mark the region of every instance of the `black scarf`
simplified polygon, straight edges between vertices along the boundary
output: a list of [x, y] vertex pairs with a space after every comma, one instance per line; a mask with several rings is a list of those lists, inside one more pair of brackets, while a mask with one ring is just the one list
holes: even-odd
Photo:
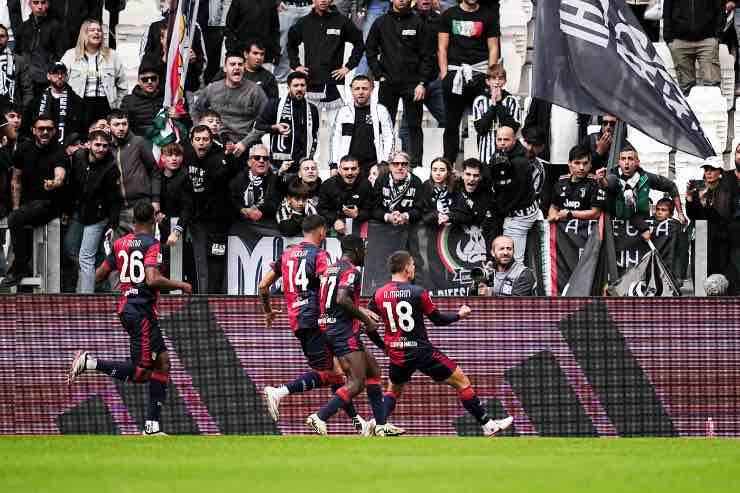
[[11, 50], [7, 46], [0, 54], [0, 95], [6, 95], [12, 103], [14, 100], [14, 95], [16, 80], [16, 70], [14, 56]]
[[[67, 114], [68, 96], [69, 87], [66, 85], [59, 100], [59, 109], [57, 125], [58, 135], [58, 142], [64, 146], [65, 132], [65, 119]], [[44, 114], [48, 113], [50, 103], [54, 98], [51, 92], [51, 87], [44, 92], [40, 103], [39, 114]]]

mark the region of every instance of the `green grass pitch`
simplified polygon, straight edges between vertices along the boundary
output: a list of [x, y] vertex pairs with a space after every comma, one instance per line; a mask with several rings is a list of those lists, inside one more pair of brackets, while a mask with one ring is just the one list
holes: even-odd
[[736, 440], [678, 439], [429, 438], [291, 437], [125, 437], [69, 436], [61, 437], [0, 437], [0, 492], [109, 493], [175, 492], [179, 493], [274, 492], [369, 492], [386, 493], [479, 492], [498, 491], [511, 493], [540, 492], [636, 492], [645, 493], [668, 492], [740, 492], [740, 442]]

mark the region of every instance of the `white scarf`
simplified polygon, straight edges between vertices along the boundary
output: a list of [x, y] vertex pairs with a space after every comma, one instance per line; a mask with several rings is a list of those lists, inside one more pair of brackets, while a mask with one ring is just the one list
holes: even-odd
[[0, 54], [0, 95], [7, 95], [11, 102], [14, 102], [14, 95], [16, 79], [16, 75], [14, 55], [10, 49], [7, 46]]
[[[274, 136], [271, 140], [271, 148], [273, 159], [281, 161], [292, 160], [295, 142], [294, 141], [294, 135], [296, 135], [295, 121], [293, 117], [293, 99], [290, 97], [290, 104], [287, 103], [289, 99], [287, 95], [279, 100], [277, 112], [277, 121], [274, 123], [288, 123], [291, 127], [291, 132], [287, 135], [280, 135]], [[306, 99], [306, 149], [303, 157], [308, 158], [312, 158], [314, 149], [313, 128], [314, 124], [310, 105]]]
[[250, 181], [244, 193], [244, 200], [247, 208], [260, 206], [264, 201], [264, 191], [262, 187], [263, 181], [263, 176], [254, 175], [250, 169], [249, 174]]
[[636, 172], [631, 178], [625, 180], [622, 174], [620, 174], [620, 182], [623, 192], [625, 206], [632, 210], [636, 210], [637, 205], [634, 190], [638, 183], [640, 178], [640, 174]]
[[[68, 86], [65, 87], [59, 100], [59, 112], [57, 125], [58, 137], [58, 142], [64, 146], [65, 132], [65, 119], [67, 114], [68, 96]], [[51, 92], [52, 91], [51, 87], [44, 92], [40, 103], [39, 114], [47, 114], [49, 103], [54, 98]]]

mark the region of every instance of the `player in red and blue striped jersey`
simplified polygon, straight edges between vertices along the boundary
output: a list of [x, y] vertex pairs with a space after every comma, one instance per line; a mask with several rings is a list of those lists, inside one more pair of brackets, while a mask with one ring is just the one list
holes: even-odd
[[193, 291], [189, 283], [170, 280], [159, 272], [160, 254], [160, 242], [153, 237], [155, 212], [151, 204], [140, 202], [134, 208], [134, 232], [117, 240], [112, 250], [96, 271], [96, 282], [103, 281], [114, 270], [119, 271], [121, 296], [117, 311], [120, 321], [130, 338], [131, 360], [127, 361], [96, 360], [86, 351], [77, 351], [70, 372], [70, 383], [87, 370], [95, 370], [124, 382], [149, 383], [150, 396], [145, 415], [144, 435], [162, 435], [160, 424], [161, 409], [166, 397], [170, 366], [169, 356], [159, 326], [157, 307], [160, 289], [181, 290], [189, 295]]
[[481, 425], [486, 436], [492, 436], [510, 426], [514, 420], [511, 416], [496, 421], [487, 415], [468, 378], [453, 360], [440, 351], [429, 341], [424, 322], [425, 316], [438, 326], [449, 325], [470, 315], [471, 309], [464, 304], [456, 314], [441, 313], [431, 299], [427, 290], [411, 283], [415, 277], [415, 266], [412, 256], [407, 251], [397, 251], [388, 259], [392, 280], [375, 291], [367, 308], [379, 314], [385, 327], [382, 347], [389, 356], [389, 386], [384, 398], [384, 409], [386, 420], [390, 417], [405, 385], [417, 370], [432, 378], [436, 382], [444, 382], [455, 388], [464, 407]]
[[[278, 311], [271, 308], [269, 289], [278, 279], [282, 277], [291, 330], [300, 343], [305, 356], [312, 371], [303, 374], [289, 383], [276, 387], [268, 386], [263, 389], [269, 413], [276, 422], [279, 418], [279, 406], [281, 399], [288, 395], [307, 391], [331, 384], [332, 391], [342, 388], [344, 378], [337, 362], [328, 349], [324, 333], [320, 330], [318, 321], [320, 313], [319, 302], [320, 278], [329, 266], [330, 260], [327, 252], [319, 247], [326, 237], [326, 225], [323, 217], [315, 215], [306, 217], [302, 224], [304, 240], [283, 252], [279, 264], [273, 264], [272, 269], [260, 282], [259, 291], [263, 303], [266, 325], [270, 327]], [[346, 402], [344, 408], [359, 433], [367, 429], [367, 423], [357, 413], [352, 403]]]
[[[366, 253], [365, 241], [355, 235], [347, 235], [341, 238], [343, 257], [326, 270], [321, 278], [320, 303], [321, 315], [319, 319], [320, 327], [325, 336], [330, 351], [338, 360], [347, 378], [346, 383], [335, 391], [334, 396], [316, 413], [310, 415], [305, 422], [320, 435], [327, 434], [327, 422], [337, 411], [348, 403], [365, 388], [374, 416], [365, 434], [386, 435], [387, 430], [383, 410], [383, 396], [380, 379], [381, 373], [377, 361], [365, 348], [360, 338], [361, 324], [365, 325], [368, 336], [382, 342], [377, 331], [379, 316], [360, 306], [361, 273], [358, 268], [363, 266]], [[400, 434], [404, 431], [392, 426], [388, 434]]]

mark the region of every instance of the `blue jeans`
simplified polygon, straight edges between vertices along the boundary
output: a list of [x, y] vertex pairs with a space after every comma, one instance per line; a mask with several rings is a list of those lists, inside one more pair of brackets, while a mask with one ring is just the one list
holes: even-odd
[[[363, 34], [363, 40], [366, 41], [370, 30], [375, 20], [385, 14], [389, 10], [390, 2], [386, 0], [369, 0], [366, 17], [364, 21], [362, 30]], [[366, 57], [364, 54], [356, 70], [357, 75], [369, 73], [369, 68]]]
[[101, 222], [89, 225], [85, 225], [82, 234], [82, 239], [79, 251], [79, 263], [80, 267], [79, 276], [79, 293], [94, 293], [95, 289], [95, 262], [97, 253], [108, 221], [104, 220]]
[[275, 68], [274, 75], [278, 82], [285, 82], [291, 71], [287, 51], [287, 45], [288, 33], [291, 27], [302, 17], [310, 13], [313, 7], [309, 6], [302, 7], [291, 5], [286, 5], [286, 10], [279, 13], [280, 35], [281, 57], [280, 62]]
[[[438, 127], [443, 129], [446, 125], [446, 113], [444, 103], [441, 80], [437, 79], [426, 85], [426, 92], [424, 104], [431, 114], [438, 122]], [[404, 117], [402, 120], [399, 135], [404, 150], [409, 148], [409, 135], [408, 124], [406, 120], [406, 112], [404, 112]]]

